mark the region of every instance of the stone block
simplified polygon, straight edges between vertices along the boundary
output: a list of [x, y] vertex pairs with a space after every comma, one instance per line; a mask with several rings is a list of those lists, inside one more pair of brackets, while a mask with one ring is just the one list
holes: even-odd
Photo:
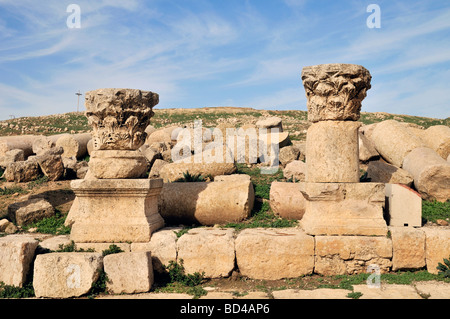
[[101, 179], [119, 179], [142, 178], [147, 170], [147, 160], [143, 154], [139, 151], [121, 150], [102, 150], [100, 151], [93, 151], [90, 158], [89, 164], [89, 168], [94, 177]]
[[205, 177], [209, 175], [213, 177], [220, 175], [229, 175], [235, 173], [237, 169], [235, 163], [214, 163], [216, 162], [208, 163], [201, 163], [192, 162], [188, 163], [178, 162], [173, 162], [175, 163], [170, 163], [163, 166], [162, 167], [159, 172], [159, 176], [163, 179], [165, 183], [173, 182], [185, 176], [183, 174], [188, 172], [192, 175], [201, 175]]
[[275, 280], [286, 278], [293, 278], [313, 273], [314, 264], [314, 237], [306, 235], [304, 231], [298, 228], [270, 229], [254, 228], [256, 229], [246, 229], [240, 232], [237, 237], [235, 242], [236, 248], [236, 261], [241, 275], [254, 279]]
[[422, 227], [422, 199], [419, 193], [401, 184], [386, 184], [385, 188], [386, 200], [386, 219], [389, 226], [399, 226]]
[[70, 183], [78, 200], [76, 211], [71, 216], [73, 222], [71, 233], [71, 239], [76, 243], [109, 243], [132, 242], [148, 242], [151, 237], [151, 233], [164, 226], [164, 221], [158, 212], [158, 197], [162, 188], [162, 180], [158, 179], [100, 179], [96, 180], [75, 180]]
[[34, 257], [35, 251], [38, 245], [38, 241], [30, 237], [18, 235], [10, 235], [0, 238], [0, 282], [13, 286], [22, 287], [26, 280], [30, 269], [30, 266]]
[[425, 266], [425, 234], [421, 229], [417, 229], [410, 227], [388, 227], [391, 234], [393, 250], [392, 266], [392, 270], [395, 271], [403, 269], [419, 269]]
[[38, 198], [27, 200], [22, 202], [14, 203], [8, 206], [8, 214], [10, 219], [20, 226], [29, 224], [55, 215], [55, 211], [53, 207], [48, 201]]
[[97, 280], [100, 272], [103, 266], [103, 258], [101, 253], [89, 253], [69, 252], [67, 253], [52, 253], [40, 255], [36, 257], [34, 268], [33, 285], [36, 297], [59, 298], [63, 298], [78, 297], [88, 293], [91, 288], [93, 283]]
[[164, 266], [168, 266], [170, 261], [176, 262], [177, 258], [177, 235], [176, 233], [183, 229], [180, 227], [168, 227], [157, 231], [153, 233], [151, 238], [148, 243], [131, 243], [131, 252], [146, 251], [150, 251], [152, 256], [153, 269], [161, 273], [165, 272]]
[[305, 212], [306, 201], [300, 189], [299, 183], [279, 182], [274, 181], [271, 185], [270, 192], [270, 206], [273, 212], [277, 215], [283, 218], [301, 220]]
[[301, 186], [301, 190], [306, 200], [305, 213], [300, 222], [301, 227], [310, 235], [350, 235], [385, 236], [387, 233], [387, 226], [383, 216], [383, 208], [385, 200], [385, 185], [381, 183], [299, 183]]
[[53, 251], [57, 251], [63, 247], [71, 244], [70, 236], [68, 235], [58, 235], [60, 236], [56, 236], [45, 239], [39, 243], [39, 246], [44, 249], [48, 249]]
[[288, 179], [292, 179], [294, 181], [304, 182], [306, 174], [307, 166], [305, 162], [298, 160], [294, 160], [286, 165], [284, 169], [283, 168], [283, 173], [284, 177]]
[[439, 272], [436, 268], [439, 262], [443, 264], [443, 258], [448, 259], [450, 255], [450, 232], [448, 228], [432, 227], [424, 227], [422, 228], [425, 233], [426, 260], [427, 271], [433, 274], [437, 274]]
[[366, 273], [369, 265], [374, 264], [379, 266], [381, 273], [388, 272], [392, 264], [391, 260], [392, 256], [392, 240], [386, 237], [356, 236], [315, 236], [315, 265], [314, 272], [323, 275], [337, 275]]
[[437, 154], [435, 151], [427, 147], [418, 147], [411, 151], [404, 159], [403, 164], [403, 168], [413, 175], [414, 181], [414, 186], [421, 195], [423, 199], [444, 202], [450, 199], [450, 163]]
[[151, 289], [154, 279], [153, 275], [152, 258], [150, 252], [124, 252], [105, 256], [103, 260], [105, 272], [108, 278], [107, 285], [108, 292], [115, 294], [120, 294], [124, 293], [129, 294], [147, 292]]
[[409, 187], [411, 187], [413, 183], [414, 179], [412, 175], [407, 171], [403, 169], [382, 161], [371, 161], [368, 165], [367, 173], [367, 177], [370, 178], [371, 182], [382, 183], [399, 184], [403, 184]]
[[40, 171], [38, 163], [33, 161], [20, 161], [18, 162], [12, 162], [7, 165], [3, 177], [9, 182], [14, 182], [19, 183], [28, 182], [36, 179], [40, 176]]
[[212, 226], [216, 224], [226, 224], [232, 222], [239, 222], [249, 217], [254, 204], [254, 190], [251, 180], [229, 180], [231, 181], [209, 182], [171, 183], [165, 183], [162, 190], [159, 205], [159, 211], [161, 215], [167, 223], [176, 224], [187, 224], [198, 223], [202, 225]]
[[360, 175], [359, 168], [359, 151], [358, 130], [361, 125], [359, 122], [345, 121], [321, 121], [323, 122], [314, 123], [308, 128], [306, 143], [306, 162], [307, 166], [306, 173], [306, 182], [320, 182], [324, 183], [331, 182], [340, 182], [355, 183], [359, 182]]
[[186, 272], [191, 274], [196, 272], [200, 273], [204, 272], [206, 278], [217, 278], [229, 276], [235, 265], [235, 259], [234, 230], [230, 229], [206, 228], [194, 228], [179, 238], [177, 242], [178, 258], [178, 263], [182, 259]]

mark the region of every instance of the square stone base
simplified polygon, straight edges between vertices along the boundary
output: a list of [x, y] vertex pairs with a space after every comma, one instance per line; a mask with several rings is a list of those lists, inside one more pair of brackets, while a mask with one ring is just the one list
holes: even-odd
[[110, 243], [133, 242], [148, 242], [153, 232], [164, 226], [164, 221], [158, 212], [158, 198], [164, 182], [160, 179], [156, 180], [142, 179], [118, 179], [100, 180], [75, 180], [70, 184], [77, 197], [77, 208], [76, 219], [72, 227], [70, 239], [77, 243]]
[[301, 190], [306, 200], [305, 209], [305, 214], [299, 223], [308, 235], [351, 235], [374, 236], [386, 236], [388, 230], [387, 225], [383, 217], [383, 208], [385, 200], [384, 189], [385, 185], [382, 183], [302, 183]]

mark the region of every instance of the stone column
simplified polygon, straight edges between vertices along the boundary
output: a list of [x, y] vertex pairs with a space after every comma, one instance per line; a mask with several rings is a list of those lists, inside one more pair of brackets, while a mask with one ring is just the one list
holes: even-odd
[[137, 150], [144, 144], [146, 137], [145, 129], [149, 124], [153, 113], [152, 108], [160, 101], [157, 93], [132, 89], [100, 89], [86, 93], [86, 115], [93, 130], [92, 134], [93, 148], [89, 164], [90, 178], [82, 180], [75, 180], [70, 184], [76, 195], [75, 213], [70, 212], [74, 217], [71, 234], [71, 239], [76, 243], [109, 243], [132, 242], [149, 242], [152, 232], [164, 226], [164, 221], [158, 212], [158, 200], [163, 184], [163, 180], [150, 180], [141, 178], [147, 169], [147, 163], [145, 157]]
[[312, 123], [307, 133], [306, 152], [306, 162], [307, 166], [306, 181], [302, 187], [301, 191], [306, 200], [305, 213], [300, 223], [304, 230], [311, 235], [377, 235], [381, 236], [387, 234], [387, 227], [383, 217], [384, 191], [384, 184], [374, 183], [359, 184], [359, 145], [358, 130], [361, 125], [358, 121], [360, 117], [361, 103], [366, 96], [367, 90], [371, 88], [371, 76], [368, 70], [361, 66], [348, 64], [325, 64], [303, 68], [302, 78], [307, 98], [308, 120]]

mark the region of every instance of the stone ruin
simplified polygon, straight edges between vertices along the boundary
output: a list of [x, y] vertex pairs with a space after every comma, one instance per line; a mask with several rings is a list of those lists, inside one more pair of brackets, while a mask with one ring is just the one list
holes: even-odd
[[[146, 138], [146, 130], [153, 114], [152, 108], [158, 104], [158, 94], [150, 92], [128, 89], [100, 89], [86, 93], [86, 115], [93, 130], [91, 160], [85, 177], [70, 183], [76, 197], [69, 214], [74, 221], [70, 237], [79, 249], [93, 248], [96, 253], [53, 253], [37, 255], [34, 265], [34, 286], [37, 297], [61, 298], [84, 295], [98, 276], [97, 269], [104, 269], [112, 283], [107, 285], [111, 293], [134, 293], [150, 291], [153, 283], [153, 272], [164, 272], [162, 265], [183, 259], [186, 273], [203, 272], [207, 278], [229, 277], [234, 271], [250, 278], [272, 280], [297, 277], [314, 273], [324, 275], [351, 274], [365, 272], [374, 265], [381, 271], [427, 268], [428, 272], [436, 273], [435, 265], [450, 254], [450, 233], [447, 229], [421, 228], [421, 197], [409, 188], [394, 182], [360, 182], [361, 137], [359, 120], [362, 102], [371, 86], [371, 75], [364, 67], [350, 64], [326, 64], [303, 68], [302, 79], [307, 98], [308, 116], [311, 125], [307, 132], [305, 173], [300, 183], [273, 182], [271, 186], [271, 206], [276, 213], [299, 220], [299, 227], [237, 230], [220, 227], [193, 228], [178, 239], [177, 233], [181, 227], [164, 227], [164, 222], [173, 219], [176, 223], [185, 207], [191, 210], [188, 214], [203, 225], [210, 226], [232, 220], [238, 215], [241, 221], [249, 216], [254, 198], [253, 190], [249, 176], [236, 175], [216, 176], [213, 183], [163, 183], [163, 179], [143, 179], [146, 168], [142, 147]], [[0, 253], [5, 257], [0, 262], [0, 281], [19, 286], [23, 284], [37, 246], [50, 247], [50, 243], [39, 243], [34, 239], [13, 235], [0, 238]], [[435, 187], [426, 177], [447, 170], [450, 166], [430, 155], [435, 166], [418, 165], [414, 159], [428, 151], [421, 143], [413, 141], [404, 149], [380, 143], [376, 144], [383, 155], [416, 172], [415, 182], [423, 179], [423, 194]], [[104, 257], [99, 252], [116, 243], [125, 252]], [[394, 140], [402, 129], [386, 121]], [[381, 132], [376, 126], [371, 133], [374, 141], [380, 140]]]

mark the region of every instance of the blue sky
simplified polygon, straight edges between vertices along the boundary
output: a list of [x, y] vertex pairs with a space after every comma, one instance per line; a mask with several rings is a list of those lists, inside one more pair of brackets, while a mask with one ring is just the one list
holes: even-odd
[[[77, 110], [77, 97], [74, 93], [109, 87], [149, 90], [160, 94], [160, 102], [156, 108], [232, 106], [279, 110], [306, 110], [306, 98], [301, 79], [301, 71], [304, 66], [326, 63], [353, 63], [365, 66], [372, 74], [372, 87], [363, 103], [362, 112], [384, 112], [440, 118], [450, 117], [450, 4], [448, 0], [424, 1], [376, 1], [353, 0], [345, 1], [317, 0], [122, 0], [70, 1], [58, 0], [0, 0], [0, 121], [13, 116], [35, 116], [69, 112]], [[366, 21], [372, 12], [367, 12], [368, 4], [377, 4], [381, 10], [381, 28], [368, 28]], [[69, 28], [66, 22], [71, 13], [65, 11], [72, 2], [80, 7], [81, 28]], [[84, 99], [80, 100], [80, 111], [84, 110]]]

